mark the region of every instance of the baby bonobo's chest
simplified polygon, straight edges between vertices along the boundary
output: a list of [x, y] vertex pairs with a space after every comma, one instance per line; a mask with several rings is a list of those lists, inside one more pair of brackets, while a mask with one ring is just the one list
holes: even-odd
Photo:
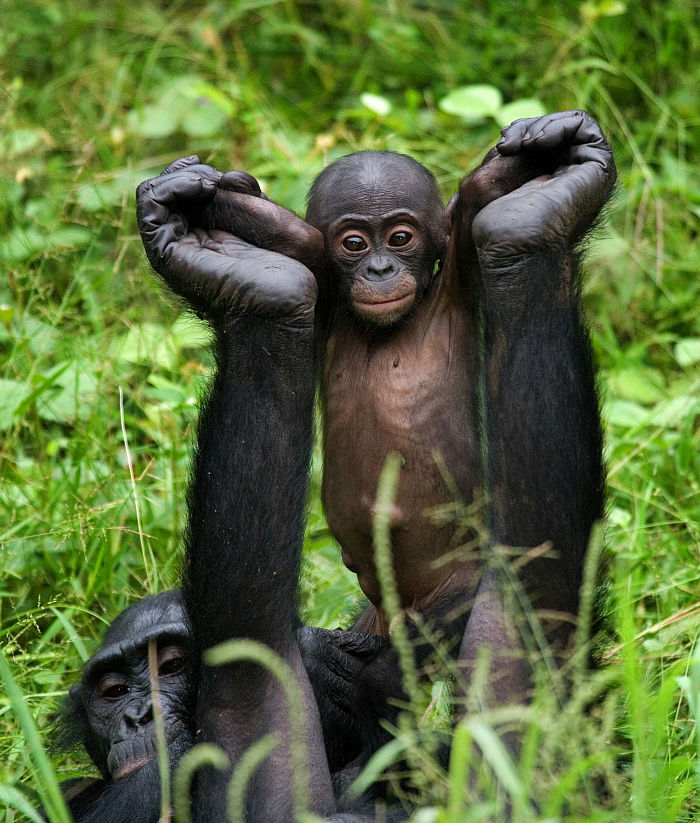
[[356, 573], [363, 591], [375, 605], [381, 600], [374, 572], [372, 528], [378, 481], [388, 453], [397, 451], [404, 459], [393, 509], [391, 534], [396, 577], [404, 606], [421, 606], [455, 574], [455, 564], [436, 562], [455, 547], [456, 522], [444, 521], [445, 504], [454, 502], [452, 489], [458, 488], [462, 499], [470, 500], [481, 482], [478, 439], [476, 432], [476, 349], [468, 318], [453, 308], [423, 305], [424, 315], [384, 336], [359, 335], [354, 328], [338, 325], [329, 339], [323, 379], [324, 421], [324, 460], [323, 499], [330, 528], [341, 545], [345, 564]]

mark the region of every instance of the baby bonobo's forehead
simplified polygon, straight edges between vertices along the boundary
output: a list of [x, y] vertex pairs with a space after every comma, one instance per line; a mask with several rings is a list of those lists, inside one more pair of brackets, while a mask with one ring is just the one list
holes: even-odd
[[311, 190], [307, 218], [314, 226], [328, 225], [346, 214], [361, 214], [376, 215], [384, 212], [403, 209], [431, 214], [442, 210], [442, 204], [437, 184], [429, 171], [408, 156], [389, 152], [362, 152], [342, 158], [324, 170], [314, 183]]

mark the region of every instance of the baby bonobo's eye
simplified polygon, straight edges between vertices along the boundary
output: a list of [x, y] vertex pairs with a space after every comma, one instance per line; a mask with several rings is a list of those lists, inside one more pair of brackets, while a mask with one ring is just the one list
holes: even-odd
[[342, 245], [347, 251], [354, 252], [364, 251], [368, 247], [366, 241], [360, 235], [349, 235], [342, 239]]
[[400, 230], [392, 233], [389, 239], [388, 244], [393, 247], [401, 247], [406, 245], [412, 240], [412, 234], [405, 230]]

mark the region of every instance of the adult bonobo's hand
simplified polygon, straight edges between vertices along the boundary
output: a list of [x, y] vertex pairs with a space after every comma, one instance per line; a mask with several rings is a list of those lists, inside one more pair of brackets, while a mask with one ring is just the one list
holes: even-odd
[[[517, 179], [518, 187], [488, 204], [473, 218], [472, 233], [482, 266], [491, 262], [499, 266], [513, 257], [548, 248], [568, 249], [579, 240], [594, 221], [611, 192], [616, 178], [616, 171], [610, 147], [596, 122], [584, 111], [567, 111], [516, 121], [505, 129], [495, 151], [489, 152], [478, 172], [499, 180], [512, 174]], [[530, 178], [527, 182], [519, 182], [528, 171]]]
[[214, 320], [235, 314], [246, 314], [272, 318], [287, 324], [310, 326], [313, 320], [317, 289], [313, 274], [306, 266], [279, 253], [256, 247], [225, 231], [198, 227], [193, 216], [201, 212], [213, 199], [222, 186], [256, 197], [257, 181], [240, 171], [223, 175], [211, 167], [201, 164], [196, 156], [175, 161], [160, 176], [144, 182], [137, 188], [137, 212], [139, 229], [149, 261], [173, 291], [183, 297], [201, 316]]
[[[357, 755], [359, 751], [372, 751], [382, 732], [379, 719], [387, 719], [392, 709], [385, 704], [384, 698], [389, 695], [398, 699], [403, 697], [400, 676], [381, 678], [388, 688], [386, 694], [378, 690], [370, 695], [365, 694], [363, 676], [367, 669], [390, 645], [387, 638], [352, 631], [328, 630], [307, 626], [296, 631], [297, 641], [319, 710], [329, 765], [333, 773], [346, 767]], [[388, 661], [389, 670], [392, 674], [399, 670]]]

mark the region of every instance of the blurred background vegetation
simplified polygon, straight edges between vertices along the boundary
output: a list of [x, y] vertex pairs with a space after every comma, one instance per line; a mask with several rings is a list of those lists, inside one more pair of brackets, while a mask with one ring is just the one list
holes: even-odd
[[[0, 647], [41, 731], [48, 729], [55, 708], [109, 621], [134, 598], [177, 585], [188, 456], [198, 393], [211, 367], [206, 331], [170, 300], [149, 273], [135, 228], [133, 188], [177, 157], [195, 153], [220, 169], [243, 168], [258, 176], [270, 197], [303, 214], [306, 187], [326, 162], [364, 147], [410, 153], [434, 172], [446, 199], [499, 136], [498, 129], [517, 116], [582, 107], [597, 117], [613, 145], [620, 174], [620, 190], [587, 256], [586, 302], [601, 374], [609, 475], [609, 513], [604, 541], [610, 552], [610, 608], [615, 636], [604, 662], [610, 696], [592, 713], [570, 712], [565, 730], [542, 714], [529, 757], [508, 774], [489, 764], [512, 797], [535, 796], [539, 805], [521, 805], [521, 819], [693, 821], [697, 814], [700, 669], [693, 655], [700, 625], [699, 533], [700, 283], [698, 136], [700, 73], [700, 32], [697, 0], [482, 1], [420, 0], [242, 0], [206, 2], [3, 0], [0, 42]], [[354, 578], [343, 569], [314, 495], [310, 505], [303, 600], [306, 619], [324, 627], [342, 623], [358, 594]], [[9, 822], [41, 786], [34, 754], [5, 691], [0, 694], [0, 819]], [[494, 807], [477, 803], [455, 773], [427, 786], [422, 821], [494, 820]], [[53, 756], [59, 777], [86, 772], [85, 762]]]

